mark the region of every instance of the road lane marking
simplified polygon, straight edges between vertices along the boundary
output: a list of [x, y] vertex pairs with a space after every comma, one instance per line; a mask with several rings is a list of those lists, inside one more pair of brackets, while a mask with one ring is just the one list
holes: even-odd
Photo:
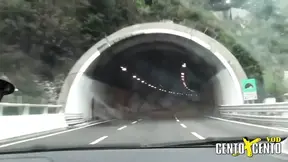
[[[286, 129], [277, 128], [273, 127], [266, 126], [254, 124], [243, 122], [235, 121], [221, 118], [209, 116], [205, 116], [207, 117], [215, 120], [219, 120], [221, 121], [233, 123], [243, 125], [254, 127], [266, 129], [274, 130], [282, 132], [288, 132], [288, 130]], [[282, 150], [282, 153], [288, 154], [288, 151], [287, 150], [282, 148], [283, 152]], [[284, 141], [287, 142], [287, 139], [283, 141], [284, 143]]]
[[117, 130], [121, 130], [127, 127], [126, 125], [124, 126], [123, 126], [117, 129]]
[[14, 142], [9, 143], [1, 145], [0, 144], [0, 148], [8, 147], [9, 146], [22, 143], [31, 141], [45, 138], [57, 135], [66, 133], [78, 130], [92, 126], [105, 123], [109, 122], [114, 120], [114, 119], [112, 120], [104, 121], [90, 124], [85, 126], [76, 128], [63, 131], [50, 134], [36, 137], [27, 139], [21, 140]]
[[179, 121], [179, 120], [175, 115], [175, 119], [178, 123]]
[[195, 132], [191, 132], [191, 134], [192, 134], [199, 139], [202, 139], [200, 140], [206, 139], [200, 135], [199, 134]]
[[142, 121], [142, 119], [138, 119], [138, 121]]
[[103, 140], [107, 138], [109, 136], [105, 136], [101, 137], [94, 141], [89, 144], [92, 145], [93, 145], [98, 143]]
[[138, 122], [136, 121], [135, 121], [130, 124], [134, 124]]
[[187, 128], [187, 126], [181, 123], [180, 125], [184, 128]]
[[[256, 127], [266, 129], [274, 130], [282, 132], [288, 132], [288, 130], [286, 129], [277, 128], [273, 127], [266, 126], [254, 124], [243, 122], [236, 121], [220, 118], [209, 116], [205, 116], [207, 117], [215, 120], [219, 120], [221, 121], [233, 123], [243, 125], [254, 127]], [[288, 154], [288, 151], [286, 149], [282, 148], [282, 153], [287, 154]], [[285, 142], [284, 145], [286, 142], [287, 144], [287, 139], [282, 142], [286, 141]]]

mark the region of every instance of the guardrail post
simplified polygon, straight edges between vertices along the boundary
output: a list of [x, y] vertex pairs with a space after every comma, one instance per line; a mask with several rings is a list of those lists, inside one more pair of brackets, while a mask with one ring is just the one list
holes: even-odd
[[64, 113], [65, 111], [65, 105], [63, 106], [58, 108], [58, 113]]
[[4, 106], [0, 105], [0, 116], [3, 116], [3, 107]]
[[48, 105], [47, 107], [44, 107], [43, 114], [48, 114], [49, 109]]
[[23, 111], [22, 115], [29, 115], [29, 111], [30, 107], [27, 105], [25, 105]]

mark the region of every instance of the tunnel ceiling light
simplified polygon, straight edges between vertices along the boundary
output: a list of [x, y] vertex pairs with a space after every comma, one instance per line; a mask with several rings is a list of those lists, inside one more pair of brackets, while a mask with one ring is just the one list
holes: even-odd
[[122, 66], [120, 67], [122, 71], [127, 71], [127, 68]]
[[186, 63], [183, 63], [182, 66], [184, 69], [186, 67]]
[[[187, 90], [193, 93], [195, 93], [195, 91], [188, 88], [185, 82], [184, 75], [185, 77], [185, 73], [181, 72], [181, 79], [184, 86]], [[186, 64], [185, 63], [181, 66], [183, 67], [183, 65], [186, 67]], [[189, 96], [193, 96], [193, 94], [189, 94]], [[188, 95], [187, 93], [186, 95]]]
[[[183, 95], [192, 96], [192, 94], [186, 94], [178, 92], [171, 91], [163, 89], [163, 86], [161, 85], [158, 87], [148, 83], [146, 81], [142, 80], [141, 79], [136, 76], [138, 75], [133, 75], [132, 77], [137, 80], [140, 81], [145, 84], [152, 88], [156, 89], [160, 91], [164, 92], [168, 93], [167, 92], [174, 95]], [[183, 83], [186, 88], [187, 89], [189, 90], [189, 89], [186, 85], [185, 80], [184, 82], [184, 77], [185, 73], [181, 73], [181, 78], [182, 76]], [[123, 67], [120, 68], [124, 71], [128, 69], [124, 67]], [[194, 91], [190, 90], [191, 92], [195, 92]]]

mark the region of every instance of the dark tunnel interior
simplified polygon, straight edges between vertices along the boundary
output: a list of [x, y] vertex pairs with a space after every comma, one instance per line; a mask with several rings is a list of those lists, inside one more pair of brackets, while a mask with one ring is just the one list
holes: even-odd
[[[124, 90], [130, 93], [139, 95], [142, 100], [151, 104], [160, 109], [165, 109], [176, 110], [178, 106], [183, 105], [185, 102], [187, 106], [192, 103], [199, 103], [199, 93], [204, 83], [206, 83], [212, 76], [216, 74], [219, 68], [217, 65], [213, 65], [214, 60], [211, 55], [208, 55], [208, 51], [196, 43], [181, 37], [162, 34], [150, 34], [148, 35], [140, 35], [127, 38], [116, 43], [104, 50], [94, 63], [89, 68], [87, 71], [87, 75], [97, 81], [107, 84], [112, 87], [116, 87]], [[168, 106], [159, 103], [164, 101], [173, 102]], [[136, 111], [140, 111], [139, 107], [135, 107]], [[182, 78], [182, 72], [186, 76]], [[154, 87], [149, 87], [150, 83]], [[131, 95], [126, 99], [131, 98]], [[183, 84], [183, 79], [185, 83]]]

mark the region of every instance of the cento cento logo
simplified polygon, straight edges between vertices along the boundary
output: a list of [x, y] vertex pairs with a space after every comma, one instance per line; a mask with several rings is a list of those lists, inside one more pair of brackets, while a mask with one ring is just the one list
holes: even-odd
[[281, 154], [282, 152], [282, 145], [281, 141], [285, 139], [281, 139], [281, 137], [266, 137], [266, 141], [261, 141], [261, 138], [257, 138], [253, 140], [249, 141], [247, 137], [243, 137], [243, 142], [237, 143], [217, 143], [216, 146], [216, 151], [215, 151], [217, 155], [230, 155], [236, 157], [240, 155], [245, 155], [248, 157], [253, 157], [253, 155], [261, 154], [266, 155]]

